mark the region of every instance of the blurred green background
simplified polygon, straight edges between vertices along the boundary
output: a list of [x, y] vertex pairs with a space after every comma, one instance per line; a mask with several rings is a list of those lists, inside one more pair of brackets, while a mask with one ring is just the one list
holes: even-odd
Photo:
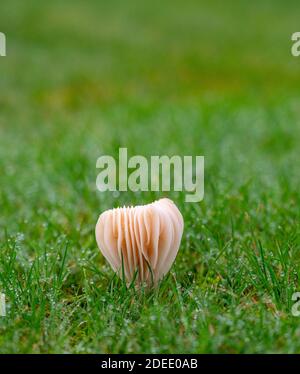
[[247, 96], [284, 94], [297, 90], [299, 83], [299, 61], [291, 56], [291, 34], [297, 30], [299, 18], [297, 1], [234, 1], [186, 1], [183, 5], [181, 1], [146, 2], [130, 1], [125, 4], [120, 1], [73, 1], [54, 1], [46, 5], [32, 0], [25, 2], [13, 0], [1, 2], [1, 30], [7, 34], [9, 58], [1, 60], [2, 105], [13, 106], [17, 90], [19, 98], [49, 110], [64, 109], [82, 109], [89, 105], [102, 105], [123, 100], [135, 99], [140, 101], [153, 100], [194, 100], [203, 97], [231, 95]]
[[[299, 161], [300, 115], [299, 105], [300, 59], [291, 55], [291, 34], [299, 30], [300, 3], [296, 1], [139, 1], [34, 1], [0, 0], [0, 29], [7, 37], [7, 57], [0, 57], [0, 289], [7, 295], [7, 318], [0, 318], [0, 352], [111, 352], [115, 353], [134, 352], [299, 352], [300, 320], [291, 315], [292, 293], [297, 290], [299, 274]], [[110, 269], [98, 251], [94, 238], [94, 226], [101, 211], [114, 206], [147, 202], [166, 194], [154, 193], [101, 193], [96, 191], [96, 159], [103, 154], [117, 155], [120, 146], [128, 148], [129, 155], [205, 155], [205, 200], [198, 204], [184, 204], [184, 194], [168, 193], [183, 212], [186, 227], [181, 248], [172, 273], [158, 290], [140, 295], [117, 284]]]

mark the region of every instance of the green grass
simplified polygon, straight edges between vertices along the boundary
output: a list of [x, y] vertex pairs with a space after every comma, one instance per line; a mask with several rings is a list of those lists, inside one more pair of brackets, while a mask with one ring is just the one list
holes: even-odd
[[[300, 319], [291, 315], [292, 293], [300, 289], [299, 161], [300, 121], [299, 101], [300, 59], [290, 56], [291, 34], [299, 29], [299, 4], [295, 1], [222, 2], [218, 1], [111, 2], [55, 1], [46, 4], [32, 0], [24, 2], [1, 0], [0, 29], [7, 37], [7, 57], [0, 60], [0, 289], [7, 296], [7, 317], [0, 319], [0, 353], [105, 353], [201, 353], [300, 352]], [[158, 154], [205, 155], [205, 199], [199, 204], [184, 203], [184, 193], [166, 194], [175, 201], [184, 216], [185, 229], [179, 254], [168, 276], [155, 291], [128, 289], [117, 279], [97, 248], [94, 237], [94, 229], [99, 213], [113, 206], [151, 202], [164, 193], [122, 193], [118, 195], [96, 192], [96, 159], [103, 154], [117, 155], [120, 146], [128, 147], [129, 155], [140, 154], [147, 157]]]

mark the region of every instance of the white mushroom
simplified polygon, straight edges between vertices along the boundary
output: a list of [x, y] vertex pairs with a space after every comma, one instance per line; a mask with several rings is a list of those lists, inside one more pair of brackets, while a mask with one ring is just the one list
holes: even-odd
[[96, 225], [96, 240], [101, 252], [117, 274], [122, 277], [123, 271], [128, 284], [136, 277], [137, 283], [157, 284], [169, 270], [176, 257], [179, 248], [184, 226], [182, 215], [176, 206], [171, 200], [165, 198], [147, 205], [132, 207], [126, 207], [107, 210], [101, 214]]

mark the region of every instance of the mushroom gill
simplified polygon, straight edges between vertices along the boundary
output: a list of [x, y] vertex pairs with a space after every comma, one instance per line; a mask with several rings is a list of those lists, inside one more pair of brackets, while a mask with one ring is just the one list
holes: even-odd
[[127, 282], [132, 282], [134, 278], [138, 283], [157, 284], [169, 270], [176, 257], [179, 248], [184, 226], [182, 215], [174, 203], [166, 197], [150, 204], [141, 206], [119, 208], [107, 210], [101, 214], [96, 225], [96, 240], [100, 250], [115, 272], [120, 276], [124, 273]]

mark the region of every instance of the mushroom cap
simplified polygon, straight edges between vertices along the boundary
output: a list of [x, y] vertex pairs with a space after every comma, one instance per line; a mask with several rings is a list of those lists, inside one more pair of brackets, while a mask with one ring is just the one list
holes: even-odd
[[164, 198], [149, 204], [132, 207], [115, 208], [108, 210], [102, 213], [99, 218], [95, 230], [97, 243], [100, 250], [115, 272], [120, 276], [124, 273], [126, 281], [130, 283], [134, 278], [138, 283], [155, 284], [168, 272], [178, 253], [184, 226], [183, 218], [179, 210], [170, 199]]

